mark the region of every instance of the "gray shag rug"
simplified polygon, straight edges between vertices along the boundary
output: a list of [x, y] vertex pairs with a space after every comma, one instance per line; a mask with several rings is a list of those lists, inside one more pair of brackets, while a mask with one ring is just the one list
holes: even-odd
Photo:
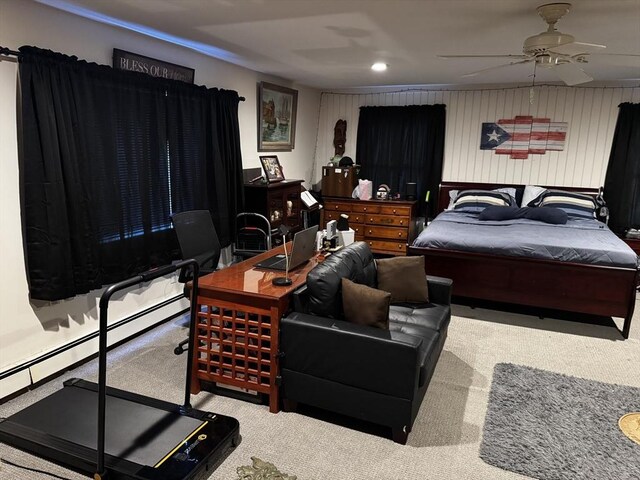
[[490, 465], [543, 480], [566, 480], [589, 479], [640, 480], [640, 447], [624, 435], [618, 427], [618, 419], [626, 413], [640, 411], [640, 388], [597, 382], [523, 366], [501, 363], [495, 366], [479, 456]]

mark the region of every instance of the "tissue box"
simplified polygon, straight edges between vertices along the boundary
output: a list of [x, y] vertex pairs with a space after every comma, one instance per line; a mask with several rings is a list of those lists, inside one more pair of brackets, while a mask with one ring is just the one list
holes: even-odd
[[342, 231], [338, 231], [339, 241], [340, 245], [345, 246], [347, 246], [353, 243], [354, 243], [355, 237], [355, 231], [351, 228], [347, 229], [349, 230]]

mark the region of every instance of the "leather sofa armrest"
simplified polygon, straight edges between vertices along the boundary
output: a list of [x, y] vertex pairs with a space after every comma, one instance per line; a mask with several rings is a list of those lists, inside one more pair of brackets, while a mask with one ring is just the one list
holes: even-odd
[[306, 284], [297, 289], [292, 293], [293, 299], [293, 311], [301, 313], [308, 313], [308, 304], [309, 294], [308, 289]]
[[427, 275], [428, 291], [430, 303], [445, 305], [451, 305], [451, 300], [453, 280], [447, 278]]
[[414, 336], [328, 318], [295, 312], [281, 320], [280, 349], [284, 355], [280, 367], [347, 385], [403, 398], [412, 399], [418, 383], [419, 374], [418, 353], [423, 339]]

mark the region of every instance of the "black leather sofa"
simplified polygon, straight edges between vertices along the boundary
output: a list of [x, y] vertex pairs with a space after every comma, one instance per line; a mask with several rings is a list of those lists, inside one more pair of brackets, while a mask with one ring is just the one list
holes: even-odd
[[343, 321], [341, 286], [341, 278], [345, 277], [357, 283], [376, 287], [376, 263], [366, 242], [356, 242], [329, 257], [308, 274], [307, 283], [294, 293], [294, 311], [282, 320], [280, 336], [282, 391], [285, 410], [294, 410], [298, 402], [390, 427], [394, 441], [405, 444], [432, 376], [445, 341], [451, 314], [450, 307], [452, 280], [427, 276], [430, 304], [391, 304], [388, 330]]

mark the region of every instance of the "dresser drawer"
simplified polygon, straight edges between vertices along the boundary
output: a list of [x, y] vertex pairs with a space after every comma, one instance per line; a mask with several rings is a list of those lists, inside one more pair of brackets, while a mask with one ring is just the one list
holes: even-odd
[[338, 220], [342, 212], [337, 211], [339, 212], [325, 210], [324, 213], [324, 222], [325, 224], [330, 221], [333, 220]]
[[405, 242], [382, 241], [376, 240], [367, 240], [371, 250], [394, 254], [406, 254], [406, 246], [407, 246]]
[[411, 207], [395, 206], [387, 205], [389, 206], [380, 206], [380, 214], [397, 215], [405, 216], [409, 217], [411, 212]]
[[358, 204], [354, 204], [353, 207], [353, 212], [368, 213], [379, 213], [381, 208], [380, 206], [376, 205], [368, 205], [360, 203]]
[[366, 224], [376, 225], [395, 226], [408, 227], [409, 223], [409, 217], [402, 216], [382, 215], [366, 215]]
[[352, 224], [350, 221], [349, 226], [349, 227], [353, 229], [355, 233], [356, 238], [359, 236], [364, 237], [365, 233], [366, 226], [362, 224]]
[[383, 227], [375, 226], [365, 226], [365, 233], [368, 238], [380, 238], [389, 239], [406, 240], [408, 236], [408, 229], [404, 228]]
[[352, 208], [352, 205], [348, 203], [336, 202], [326, 202], [325, 205], [325, 211], [338, 211], [343, 213], [347, 213], [351, 212]]
[[353, 223], [358, 224], [362, 224], [366, 223], [366, 215], [362, 213], [353, 213], [353, 212], [349, 214], [349, 222], [350, 226]]

